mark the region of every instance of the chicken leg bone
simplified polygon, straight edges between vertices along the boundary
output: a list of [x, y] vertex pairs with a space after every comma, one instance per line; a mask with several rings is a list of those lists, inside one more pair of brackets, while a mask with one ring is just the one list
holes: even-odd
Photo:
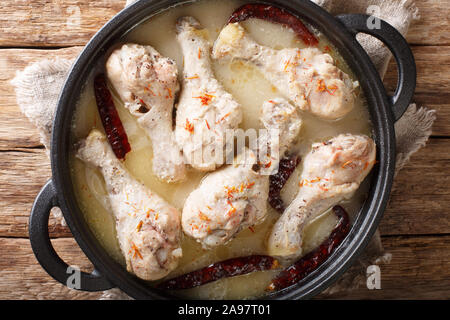
[[137, 277], [147, 280], [156, 280], [165, 276], [176, 267], [182, 254], [180, 243], [181, 232], [179, 211], [132, 177], [115, 156], [104, 135], [99, 130], [93, 130], [86, 139], [80, 142], [77, 152], [77, 157], [91, 166], [99, 168], [105, 180], [110, 206], [116, 221], [116, 229], [120, 247], [125, 258], [128, 271], [134, 273]]
[[[262, 173], [263, 166], [258, 163], [257, 150], [246, 149], [235, 159], [235, 163], [212, 173], [205, 177], [198, 188], [189, 195], [184, 205], [182, 217], [182, 226], [185, 233], [198, 241], [206, 248], [224, 244], [240, 231], [246, 228], [262, 222], [266, 218], [267, 210], [267, 202], [269, 187], [269, 175]], [[302, 122], [296, 108], [283, 99], [269, 100], [263, 104], [263, 110], [262, 121], [267, 129], [277, 129], [279, 133], [275, 140], [280, 141], [272, 145], [280, 148], [281, 157], [298, 135]], [[269, 138], [275, 135], [261, 135], [259, 145], [265, 145], [270, 142]], [[278, 166], [279, 159], [275, 159], [268, 167], [274, 168]]]
[[375, 163], [376, 150], [374, 141], [367, 136], [361, 135], [342, 134], [326, 142], [313, 144], [312, 149], [306, 156], [303, 163], [303, 170], [300, 183], [300, 189], [296, 197], [286, 209], [274, 226], [268, 242], [268, 250], [270, 255], [288, 258], [296, 258], [302, 254], [302, 236], [303, 230], [307, 223], [340, 201], [351, 198]]
[[211, 47], [207, 39], [207, 31], [201, 27], [197, 20], [191, 17], [183, 17], [178, 20], [176, 25], [178, 42], [180, 43], [184, 58], [184, 67], [183, 88], [177, 108], [176, 127], [176, 135], [177, 141], [182, 148], [186, 162], [196, 169], [204, 171], [211, 171], [222, 165], [227, 144], [234, 142], [226, 140], [226, 130], [235, 129], [242, 120], [242, 114], [240, 106], [216, 79], [211, 67], [210, 55]]
[[107, 74], [109, 79], [132, 115], [136, 117], [139, 125], [143, 128], [152, 142], [153, 156], [153, 171], [157, 177], [166, 182], [175, 182], [185, 179], [185, 166], [180, 149], [176, 143], [173, 128], [172, 112], [176, 93], [179, 89], [177, 77], [178, 72], [174, 61], [168, 58], [162, 57], [152, 46], [143, 46], [135, 44], [125, 44], [113, 52], [108, 59], [106, 64]]
[[250, 37], [240, 23], [230, 23], [222, 30], [214, 45], [212, 57], [216, 59], [225, 58], [245, 61], [255, 66], [264, 76], [271, 83], [284, 95], [288, 98], [301, 110], [307, 111], [321, 118], [328, 119], [337, 119], [342, 117], [353, 109], [355, 97], [354, 92], [357, 82], [353, 82], [349, 76], [335, 66], [333, 59], [329, 54], [322, 53], [318, 48], [310, 47], [304, 49], [292, 48], [277, 50], [259, 44]]

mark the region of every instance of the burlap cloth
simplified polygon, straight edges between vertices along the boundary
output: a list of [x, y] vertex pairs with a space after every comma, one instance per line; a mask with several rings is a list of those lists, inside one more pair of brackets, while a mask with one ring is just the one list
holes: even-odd
[[[56, 106], [58, 96], [73, 60], [57, 59], [51, 61], [47, 60], [38, 61], [28, 66], [22, 71], [18, 71], [16, 77], [11, 81], [17, 92], [17, 102], [25, 116], [37, 127], [40, 133], [42, 142], [48, 151], [50, 140], [53, 116]], [[385, 20], [405, 35], [412, 21], [419, 19], [418, 11], [412, 0], [312, 0], [334, 15], [344, 13], [368, 13]], [[415, 104], [411, 104], [405, 114], [395, 125], [397, 144], [397, 173], [405, 164], [411, 155], [424, 146], [431, 133], [431, 128], [435, 118], [435, 111], [423, 107], [417, 108]], [[386, 263], [390, 261], [391, 255], [383, 251], [378, 231], [365, 251], [348, 271], [332, 286], [325, 291], [323, 295], [330, 295], [342, 291], [350, 291], [356, 288], [365, 286], [366, 280], [366, 269], [368, 265]], [[391, 55], [385, 46], [379, 40], [367, 35], [359, 34], [357, 39], [368, 53], [380, 74], [382, 78], [385, 74]], [[113, 289], [103, 292], [102, 299], [130, 299], [127, 295], [117, 289]], [[59, 215], [64, 223], [61, 213], [54, 209], [54, 215]], [[128, 0], [127, 5], [135, 1]]]

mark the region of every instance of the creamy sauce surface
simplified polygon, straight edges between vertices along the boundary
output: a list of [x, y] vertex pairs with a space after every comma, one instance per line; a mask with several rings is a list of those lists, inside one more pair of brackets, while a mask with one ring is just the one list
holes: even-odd
[[[152, 46], [162, 54], [176, 61], [181, 79], [183, 72], [183, 59], [179, 44], [176, 40], [175, 27], [176, 19], [182, 16], [191, 15], [200, 21], [203, 27], [207, 29], [212, 44], [225, 24], [231, 13], [245, 2], [239, 1], [202, 0], [191, 4], [172, 8], [151, 18], [126, 35], [123, 41]], [[115, 95], [115, 103], [129, 138], [132, 150], [126, 157], [124, 164], [132, 175], [181, 211], [186, 198], [199, 184], [205, 174], [190, 169], [186, 181], [175, 184], [169, 184], [159, 181], [152, 171], [152, 150], [150, 141], [120, 100]], [[124, 265], [124, 261], [116, 237], [114, 216], [105, 209], [108, 201], [104, 181], [100, 172], [87, 166], [72, 155], [71, 166], [75, 192], [81, 209], [88, 224], [102, 245], [112, 257]], [[224, 63], [213, 61], [214, 72], [217, 78], [242, 106], [244, 119], [240, 127], [244, 129], [263, 127], [259, 121], [261, 105], [264, 101], [282, 96], [259, 72], [252, 67], [240, 62]], [[280, 215], [268, 205], [269, 211], [266, 221], [254, 227], [254, 232], [248, 229], [241, 232], [229, 243], [211, 250], [205, 250], [193, 240], [184, 235], [182, 245], [183, 255], [178, 268], [171, 273], [168, 278], [201, 268], [211, 263], [234, 257], [256, 254], [266, 254], [265, 242], [273, 224]], [[323, 141], [341, 133], [347, 133], [371, 135], [371, 126], [365, 101], [362, 92], [358, 91], [354, 110], [343, 118], [335, 121], [324, 121], [302, 112], [303, 126], [297, 142], [293, 149], [304, 156], [310, 149], [313, 142]], [[172, 293], [183, 297], [198, 299], [246, 299], [261, 296], [270, 281], [279, 271], [266, 271], [225, 279], [192, 289]], [[258, 43], [278, 49], [290, 47], [305, 47], [291, 30], [278, 25], [255, 19], [251, 19], [242, 24]], [[86, 137], [93, 128], [103, 130], [97, 110], [93, 90], [92, 75], [100, 70], [94, 70], [84, 89], [74, 118], [72, 134], [74, 142]], [[337, 221], [330, 210], [311, 222], [305, 231], [303, 248], [305, 253], [311, 251], [327, 238]], [[287, 205], [298, 193], [302, 165], [300, 164], [288, 181], [281, 195]], [[350, 200], [342, 204], [353, 218], [364, 201], [368, 186], [366, 181]], [[339, 68], [348, 73], [356, 80], [351, 71], [330, 43], [319, 34], [320, 48], [329, 52], [337, 62]]]

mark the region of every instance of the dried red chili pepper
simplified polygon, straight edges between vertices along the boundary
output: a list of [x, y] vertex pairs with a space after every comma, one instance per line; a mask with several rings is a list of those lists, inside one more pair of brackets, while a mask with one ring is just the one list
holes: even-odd
[[296, 155], [293, 155], [282, 159], [279, 164], [279, 168], [277, 173], [269, 177], [270, 184], [269, 185], [269, 194], [268, 201], [271, 206], [280, 213], [284, 211], [285, 207], [282, 199], [280, 193], [286, 182], [300, 162], [302, 158]]
[[[212, 264], [206, 267], [174, 278], [163, 282], [157, 285], [157, 288], [174, 290], [187, 289], [195, 287], [224, 278], [246, 274], [257, 271], [271, 270], [276, 269], [279, 265], [278, 261], [271, 256], [257, 255], [250, 256], [234, 258]], [[340, 220], [327, 239], [315, 250], [309, 253], [292, 265], [280, 273], [271, 283], [268, 288], [269, 291], [280, 290], [296, 283], [314, 270], [324, 262], [334, 251], [339, 246], [350, 230], [350, 221], [347, 212], [340, 206], [334, 206], [333, 211]]]
[[309, 46], [318, 46], [318, 40], [302, 22], [299, 18], [284, 10], [270, 5], [260, 4], [246, 4], [235, 10], [227, 22], [232, 23], [244, 21], [250, 18], [256, 18], [265, 20], [284, 25], [292, 29], [305, 44]]
[[256, 271], [270, 270], [278, 267], [278, 262], [274, 257], [259, 255], [234, 258], [215, 263], [201, 269], [185, 274], [163, 282], [157, 285], [157, 288], [164, 289], [170, 289], [175, 290], [193, 288], [214, 281], [224, 278], [247, 274]]
[[280, 290], [296, 283], [314, 270], [324, 262], [328, 258], [344, 239], [350, 230], [350, 223], [348, 213], [340, 206], [334, 206], [333, 209], [335, 215], [340, 219], [337, 225], [330, 235], [318, 248], [307, 254], [295, 263], [280, 273], [271, 283], [268, 288], [269, 291]]
[[117, 158], [124, 159], [126, 155], [131, 149], [126, 132], [125, 132], [124, 128], [114, 104], [112, 96], [107, 86], [106, 79], [104, 74], [98, 74], [94, 80], [94, 88], [97, 106], [104, 129], [109, 142]]

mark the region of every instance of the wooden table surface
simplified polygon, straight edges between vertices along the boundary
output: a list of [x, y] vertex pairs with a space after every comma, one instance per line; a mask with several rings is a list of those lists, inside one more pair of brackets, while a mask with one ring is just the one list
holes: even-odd
[[[101, 293], [86, 293], [70, 290], [56, 282], [39, 266], [30, 248], [27, 227], [30, 208], [37, 193], [50, 176], [49, 162], [37, 132], [20, 113], [10, 81], [14, 77], [16, 70], [21, 70], [30, 63], [44, 58], [65, 57], [70, 58], [75, 57], [82, 47], [98, 29], [124, 6], [125, 0], [80, 0], [17, 0], [3, 2], [0, 7], [0, 209], [0, 299], [65, 299], [98, 298]], [[416, 58], [418, 75], [415, 100], [418, 104], [437, 110], [437, 120], [433, 128], [433, 136], [424, 148], [414, 155], [409, 163], [397, 176], [389, 207], [380, 225], [383, 245], [393, 256], [391, 263], [381, 267], [381, 290], [360, 289], [346, 294], [338, 294], [336, 298], [399, 299], [450, 299], [450, 293], [450, 119], [450, 0], [416, 0], [422, 18], [412, 26], [407, 37]], [[52, 218], [50, 224], [52, 242], [59, 254], [68, 262], [89, 270], [91, 266], [71, 236], [70, 231]], [[386, 87], [391, 90], [395, 87], [396, 79], [395, 65], [393, 63], [385, 80]]]

